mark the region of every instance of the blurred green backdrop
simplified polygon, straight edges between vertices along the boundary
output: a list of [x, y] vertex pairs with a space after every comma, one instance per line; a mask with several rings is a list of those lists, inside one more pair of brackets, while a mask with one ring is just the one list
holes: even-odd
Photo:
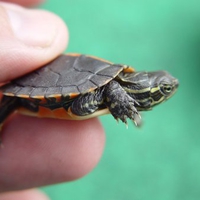
[[164, 69], [170, 72], [180, 80], [180, 87], [178, 93], [170, 100], [150, 112], [143, 113], [144, 126], [138, 130], [130, 122], [128, 131], [123, 123], [117, 125], [111, 116], [105, 116], [100, 118], [105, 128], [107, 138], [105, 151], [100, 163], [89, 175], [75, 182], [59, 184], [42, 188], [53, 200], [100, 200], [104, 199], [113, 200], [195, 200], [200, 199], [200, 122], [199, 118], [200, 110], [199, 90], [200, 42], [200, 2], [195, 0], [186, 1], [176, 0], [103, 0], [99, 1], [89, 0], [61, 0], [57, 1], [49, 0], [41, 7], [59, 15], [67, 23], [70, 33], [70, 43], [66, 52], [76, 52], [94, 55], [118, 63], [133, 65], [138, 70], [151, 70]]

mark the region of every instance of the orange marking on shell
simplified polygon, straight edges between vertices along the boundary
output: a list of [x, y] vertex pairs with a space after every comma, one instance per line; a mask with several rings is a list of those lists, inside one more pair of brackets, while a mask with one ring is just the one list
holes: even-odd
[[31, 98], [36, 99], [44, 99], [44, 96], [42, 95], [34, 95], [36, 96], [31, 96]]
[[55, 96], [56, 100], [56, 102], [61, 102], [61, 95], [57, 96]]
[[131, 67], [127, 66], [126, 65], [123, 69], [123, 72], [126, 73], [131, 73], [135, 72], [135, 69]]
[[18, 109], [18, 112], [25, 115], [38, 117], [43, 118], [54, 118], [58, 119], [75, 120], [85, 120], [91, 118], [96, 117], [110, 113], [108, 109], [105, 109], [97, 111], [92, 114], [83, 116], [79, 116], [72, 113], [70, 107], [67, 112], [64, 108], [60, 108], [53, 110], [48, 109], [50, 108], [40, 107], [38, 112], [33, 112], [22, 107]]
[[22, 98], [27, 98], [25, 99], [29, 98], [29, 95], [20, 94], [15, 96]]
[[54, 118], [63, 119], [72, 119], [68, 112], [63, 108], [58, 108], [54, 110], [52, 110], [54, 117]]
[[51, 112], [53, 111], [48, 108], [43, 107], [39, 106], [39, 110], [37, 115], [40, 117], [52, 117], [53, 115], [52, 116], [53, 113]]
[[60, 108], [53, 110], [51, 110], [51, 109], [40, 106], [39, 105], [39, 109], [38, 112], [33, 112], [22, 107], [18, 109], [18, 112], [22, 114], [30, 116], [34, 116], [42, 118], [49, 118], [66, 119], [72, 119], [71, 117], [64, 108]]
[[37, 116], [40, 117], [52, 118], [61, 119], [72, 119], [70, 115], [68, 113], [63, 107], [52, 110], [51, 109], [40, 106], [39, 105], [39, 110]]
[[70, 95], [69, 95], [71, 99], [72, 99], [78, 96], [80, 94], [78, 93], [70, 93]]
[[5, 96], [16, 96], [12, 93], [5, 93], [7, 92], [3, 93]]

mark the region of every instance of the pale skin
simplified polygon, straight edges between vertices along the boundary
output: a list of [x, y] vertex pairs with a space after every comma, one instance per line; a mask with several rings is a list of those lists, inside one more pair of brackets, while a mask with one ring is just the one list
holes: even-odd
[[[81, 121], [73, 121], [49, 119], [40, 119], [32, 117], [28, 117], [15, 114], [11, 116], [3, 128], [2, 137], [4, 148], [0, 150], [0, 199], [3, 200], [21, 199], [22, 200], [30, 199], [45, 200], [49, 198], [35, 189], [28, 189], [45, 185], [74, 180], [83, 176], [90, 172], [97, 164], [102, 154], [103, 150], [105, 137], [103, 129], [101, 125], [97, 119]], [[41, 0], [8, 0], [13, 4], [0, 3], [0, 25], [0, 39], [0, 56], [1, 60], [0, 71], [0, 83], [4, 83], [33, 70], [39, 67], [53, 59], [65, 50], [68, 42], [68, 32], [65, 24], [60, 18], [53, 14], [45, 11], [26, 9], [20, 7], [14, 4], [25, 6], [31, 6], [39, 4]], [[23, 23], [23, 19], [26, 19], [26, 24]], [[12, 191], [19, 190], [16, 192]], [[13, 27], [11, 25], [12, 21]]]

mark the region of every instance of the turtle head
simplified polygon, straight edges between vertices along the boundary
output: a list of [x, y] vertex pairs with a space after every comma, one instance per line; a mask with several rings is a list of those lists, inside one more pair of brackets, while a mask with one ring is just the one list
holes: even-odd
[[164, 101], [170, 98], [175, 92], [178, 87], [179, 83], [177, 79], [170, 75], [168, 72], [164, 71], [158, 71], [154, 72], [149, 72], [148, 74], [150, 90], [150, 95], [152, 99], [151, 107]]
[[165, 101], [171, 97], [175, 92], [178, 87], [179, 83], [178, 80], [165, 71], [157, 71], [153, 72], [137, 72], [132, 75], [129, 75], [123, 78], [126, 83], [125, 90], [138, 102], [138, 107], [137, 105], [138, 110], [148, 110], [157, 105]]

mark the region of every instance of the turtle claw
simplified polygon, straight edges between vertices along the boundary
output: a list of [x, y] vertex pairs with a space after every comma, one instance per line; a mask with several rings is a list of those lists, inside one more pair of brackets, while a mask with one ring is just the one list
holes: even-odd
[[122, 119], [121, 117], [122, 122], [125, 124], [127, 130], [128, 128], [127, 116], [125, 114]]
[[129, 123], [125, 122], [126, 129], [128, 129], [128, 124]]
[[129, 101], [122, 103], [124, 104], [115, 103], [115, 107], [111, 107], [109, 108], [111, 113], [117, 121], [118, 123], [120, 119], [125, 124], [128, 129], [128, 124], [127, 120], [128, 118], [132, 120], [135, 124], [136, 126], [140, 126], [141, 122], [141, 117], [136, 108], [135, 107], [133, 102], [130, 102], [130, 98]]
[[118, 125], [119, 123], [119, 118], [115, 118], [115, 119], [117, 123]]
[[138, 112], [137, 115], [135, 115], [134, 119], [132, 121], [134, 122], [135, 126], [140, 127], [142, 123], [141, 116]]

